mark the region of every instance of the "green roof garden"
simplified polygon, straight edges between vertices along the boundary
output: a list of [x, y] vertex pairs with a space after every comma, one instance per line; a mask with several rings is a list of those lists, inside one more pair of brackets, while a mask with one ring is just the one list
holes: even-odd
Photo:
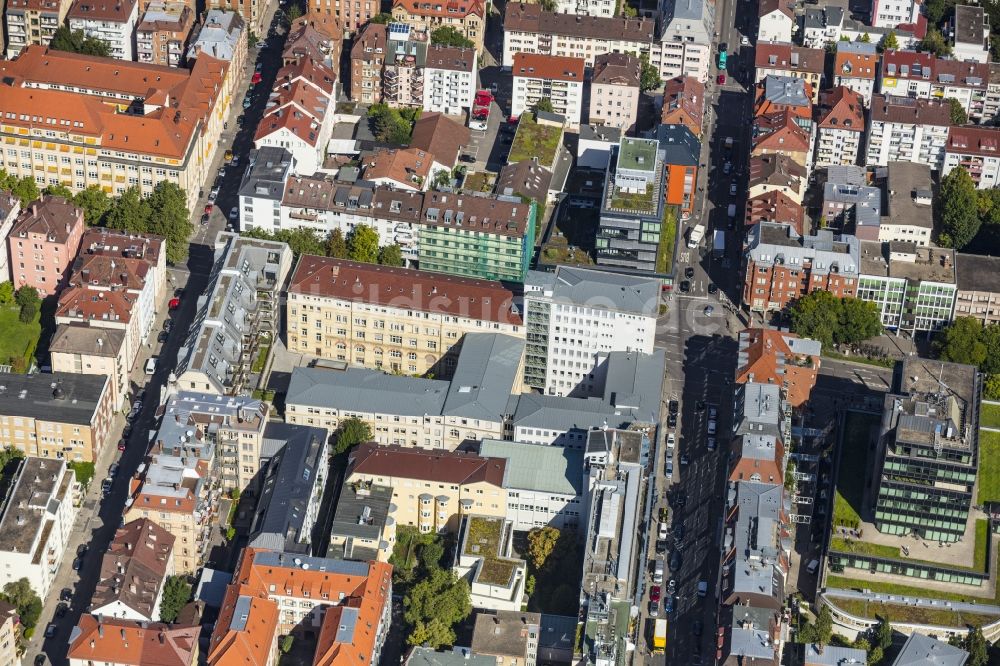
[[518, 564], [515, 560], [500, 557], [500, 550], [502, 545], [504, 521], [502, 519], [474, 516], [469, 518], [463, 554], [472, 557], [478, 557], [482, 559], [476, 579], [480, 583], [505, 586], [509, 583]]
[[558, 126], [538, 123], [532, 113], [525, 113], [520, 118], [507, 160], [511, 164], [531, 159], [537, 157], [540, 165], [549, 168], [553, 165], [558, 147], [563, 133], [563, 128]]

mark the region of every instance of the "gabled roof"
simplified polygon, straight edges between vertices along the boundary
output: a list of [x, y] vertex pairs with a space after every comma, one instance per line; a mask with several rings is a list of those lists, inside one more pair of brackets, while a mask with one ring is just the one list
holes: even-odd
[[433, 451], [394, 445], [380, 445], [373, 443], [363, 443], [351, 451], [348, 461], [349, 466], [345, 478], [349, 479], [354, 474], [412, 479], [457, 485], [485, 483], [502, 488], [506, 469], [506, 460], [502, 458], [491, 458], [461, 451]]
[[755, 120], [753, 129], [754, 133], [753, 144], [754, 151], [763, 150], [778, 152], [800, 152], [809, 150], [809, 134], [797, 124], [792, 113], [788, 111], [783, 111], [759, 117]]
[[749, 187], [764, 184], [784, 187], [799, 188], [806, 176], [804, 167], [785, 155], [762, 155], [751, 157], [749, 164]]
[[745, 225], [752, 226], [761, 222], [772, 222], [789, 225], [799, 234], [803, 234], [804, 220], [804, 210], [802, 206], [779, 190], [773, 190], [748, 199], [746, 206]]
[[863, 100], [859, 94], [846, 86], [838, 86], [832, 90], [822, 93], [819, 111], [818, 122], [821, 129], [837, 129], [853, 131], [860, 133], [865, 131], [864, 108]]
[[261, 596], [241, 595], [236, 587], [230, 586], [227, 590], [211, 640], [206, 662], [212, 666], [266, 666], [272, 663], [272, 653], [278, 631], [279, 615], [278, 603], [268, 598]]
[[[384, 149], [376, 152], [367, 160], [364, 169], [364, 178], [368, 180], [386, 179], [399, 184], [420, 189], [430, 174], [431, 167], [435, 156], [424, 150], [415, 148], [404, 148], [402, 149]], [[416, 183], [415, 178], [419, 178], [422, 183]]]
[[78, 229], [83, 223], [83, 210], [62, 197], [43, 194], [42, 198], [29, 203], [21, 212], [10, 230], [10, 236], [16, 237], [22, 234], [41, 234], [46, 236], [49, 242], [66, 243], [70, 234]]
[[789, 19], [794, 20], [794, 14], [791, 7], [786, 0], [762, 0], [759, 4], [759, 17], [764, 17], [776, 11], [780, 12], [788, 17]]
[[138, 295], [123, 291], [109, 290], [96, 291], [84, 286], [69, 286], [60, 293], [55, 316], [68, 318], [85, 322], [95, 321], [100, 322], [120, 322], [124, 326], [130, 319], [138, 299]]
[[672, 124], [683, 123], [697, 136], [701, 134], [704, 114], [705, 96], [705, 85], [693, 77], [684, 76], [671, 79], [665, 83], [661, 116], [661, 124]]
[[517, 77], [534, 78], [583, 83], [584, 79], [585, 60], [581, 58], [521, 52], [516, 52], [513, 58], [512, 76]]
[[96, 617], [85, 613], [71, 632], [67, 657], [73, 661], [110, 663], [132, 666], [193, 666], [198, 646], [199, 626], [190, 627]]
[[103, 556], [99, 581], [91, 601], [91, 609], [96, 612], [108, 605], [117, 601], [143, 616], [152, 619], [160, 591], [169, 572], [168, 565], [171, 559], [175, 536], [147, 518], [142, 518], [133, 521], [118, 529], [112, 542]]
[[417, 16], [442, 18], [449, 20], [456, 18], [462, 18], [473, 14], [485, 20], [485, 5], [483, 0], [394, 0], [393, 5], [393, 10], [402, 7], [408, 14]]
[[642, 42], [651, 42], [655, 35], [656, 21], [651, 18], [637, 18], [585, 16], [546, 11], [537, 3], [508, 3], [505, 10], [503, 27], [505, 32], [520, 32], [611, 40]]
[[76, 0], [71, 6], [66, 16], [67, 21], [78, 20], [101, 21], [120, 23], [127, 22], [135, 9], [137, 0]]
[[873, 95], [870, 113], [872, 122], [886, 122], [904, 124], [940, 126], [951, 126], [951, 104], [938, 100], [922, 99], [889, 95]]
[[414, 124], [410, 145], [410, 149], [420, 149], [432, 155], [435, 160], [444, 165], [457, 165], [461, 149], [470, 141], [470, 131], [466, 126], [441, 113], [433, 112], [423, 114]]
[[835, 76], [856, 79], [875, 80], [878, 67], [879, 57], [875, 49], [875, 44], [859, 42], [838, 42], [838, 47], [836, 52], [833, 72]]
[[640, 60], [635, 55], [620, 53], [604, 53], [595, 56], [592, 77], [592, 83], [633, 87], [638, 88], [640, 84]]
[[454, 47], [437, 44], [428, 46], [426, 53], [425, 68], [441, 69], [453, 71], [473, 73], [477, 60], [476, 50], [474, 48]]
[[989, 156], [996, 157], [1000, 152], [1000, 129], [989, 127], [954, 126], [949, 128], [948, 138], [945, 149], [946, 153], [969, 155]]
[[812, 49], [784, 43], [762, 41], [758, 41], [755, 47], [755, 69], [773, 69], [788, 70], [792, 72], [800, 72], [813, 73], [819, 75], [823, 74], [825, 53], [824, 49]]

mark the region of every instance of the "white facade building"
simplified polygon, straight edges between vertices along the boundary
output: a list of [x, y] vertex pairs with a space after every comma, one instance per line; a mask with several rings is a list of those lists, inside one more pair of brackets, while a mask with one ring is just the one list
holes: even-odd
[[605, 17], [614, 17], [617, 5], [616, 0], [556, 0], [555, 11], [562, 14], [570, 14]]
[[77, 512], [74, 502], [74, 496], [78, 490], [74, 474], [63, 460], [28, 457], [21, 462], [0, 519], [0, 587], [26, 577], [34, 592], [43, 600], [50, 592], [54, 579], [69, 548], [69, 539]]
[[581, 120], [585, 65], [582, 59], [578, 58], [533, 54], [517, 53], [513, 60], [513, 89], [511, 107], [512, 116], [518, 117], [526, 111], [531, 111], [540, 100], [547, 99], [551, 101], [554, 112], [564, 117], [569, 125], [574, 127], [579, 126]]
[[652, 353], [660, 290], [657, 280], [599, 271], [560, 266], [554, 273], [531, 271], [525, 281], [525, 324], [529, 341], [525, 361], [525, 383], [552, 395], [590, 395], [600, 383], [600, 378], [595, 377], [595, 369], [610, 352], [625, 351]]
[[81, 30], [86, 37], [95, 38], [107, 42], [111, 50], [111, 56], [117, 59], [132, 61], [135, 56], [134, 39], [138, 16], [139, 3], [135, 0], [78, 0], [71, 7], [67, 15], [68, 27], [73, 31]]
[[249, 160], [250, 164], [245, 173], [238, 192], [241, 228], [245, 230], [260, 229], [272, 233], [281, 228], [281, 203], [287, 181], [296, 170], [295, 160], [290, 152], [281, 147], [266, 147], [251, 152]]
[[471, 109], [476, 88], [477, 54], [474, 49], [433, 45], [428, 47], [424, 69], [423, 108], [424, 112], [438, 112], [450, 115], [459, 115], [465, 110]]
[[965, 62], [936, 57], [930, 53], [892, 50], [883, 52], [879, 74], [879, 92], [883, 94], [926, 99], [956, 99], [973, 121], [989, 120], [996, 115], [996, 106], [990, 111], [986, 109], [991, 66], [983, 63]]
[[953, 169], [960, 166], [966, 169], [976, 184], [978, 189], [990, 189], [1000, 186], [1000, 130], [993, 128], [967, 126], [950, 128], [942, 166], [941, 177], [945, 176]]
[[955, 60], [985, 63], [989, 62], [989, 49], [990, 31], [989, 16], [981, 6], [963, 5], [956, 5], [951, 25], [953, 38], [952, 43], [952, 56]]
[[762, 41], [786, 43], [791, 43], [795, 24], [795, 15], [786, 0], [762, 0], [759, 5], [759, 20], [757, 40]]
[[880, 95], [874, 95], [866, 141], [868, 166], [883, 166], [894, 161], [913, 162], [927, 165], [933, 169], [938, 169], [942, 161], [950, 123], [950, 106], [947, 102]]
[[922, 2], [918, 0], [873, 0], [871, 22], [873, 26], [892, 29], [901, 24], [916, 24], [920, 16], [920, 9]]

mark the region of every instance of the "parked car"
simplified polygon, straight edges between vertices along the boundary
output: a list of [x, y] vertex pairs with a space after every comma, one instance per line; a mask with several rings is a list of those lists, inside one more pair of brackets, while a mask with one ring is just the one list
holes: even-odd
[[690, 282], [686, 280], [685, 280], [680, 283], [680, 291], [683, 293], [688, 293], [690, 290]]
[[169, 333], [166, 331], [160, 331], [157, 337], [157, 342], [162, 344], [167, 342], [169, 338]]
[[669, 614], [673, 613], [675, 604], [673, 596], [668, 596], [665, 601], [665, 613]]
[[711, 419], [716, 419], [717, 417], [717, 408], [714, 406], [710, 406], [708, 410], [708, 418]]
[[224, 158], [227, 163], [231, 162], [234, 158], [234, 154], [232, 150], [231, 149], [227, 149], [224, 154]]
[[713, 418], [708, 421], [707, 431], [709, 435], [716, 435], [717, 423]]
[[57, 632], [58, 626], [56, 623], [50, 623], [46, 628], [44, 634], [45, 638], [53, 638]]
[[145, 364], [144, 369], [146, 375], [152, 375], [155, 373], [157, 365], [157, 358], [156, 356], [148, 358]]
[[725, 85], [727, 81], [727, 78], [725, 73], [720, 73], [717, 77], [717, 84], [720, 85]]
[[667, 424], [668, 428], [675, 428], [677, 424], [677, 415], [673, 414], [668, 414]]
[[650, 590], [650, 599], [654, 602], [658, 602], [661, 598], [661, 588], [657, 585], [653, 585]]
[[220, 190], [220, 186], [213, 186], [210, 192], [208, 199], [209, 202], [214, 202], [217, 198], [219, 194]]
[[126, 449], [126, 440], [122, 439], [120, 439], [117, 445], [117, 447], [120, 452], [124, 452]]
[[670, 570], [675, 572], [680, 570], [682, 566], [682, 558], [679, 550], [675, 549], [672, 553], [669, 560], [669, 566]]
[[109, 469], [109, 479], [113, 480], [117, 475], [119, 468], [119, 463], [112, 463]]
[[252, 76], [251, 81], [251, 85], [255, 85], [261, 82], [262, 78], [262, 75], [258, 68]]
[[239, 217], [239, 212], [238, 207], [234, 207], [230, 210], [229, 217], [229, 221], [234, 222], [238, 221]]
[[57, 606], [56, 610], [55, 615], [60, 618], [64, 617], [68, 611], [68, 606], [65, 602], [60, 602]]
[[673, 450], [675, 446], [676, 440], [674, 433], [668, 433], [666, 440], [666, 445], [669, 451]]
[[695, 276], [695, 271], [693, 267], [689, 266], [684, 269], [684, 274], [687, 279], [691, 279]]
[[737, 182], [733, 181], [730, 186], [730, 196], [736, 196], [737, 192]]
[[716, 438], [711, 436], [707, 438], [707, 449], [710, 451], [714, 451], [716, 448]]
[[59, 597], [61, 601], [70, 602], [72, 601], [73, 594], [73, 590], [67, 587], [62, 589], [60, 593], [60, 597]]
[[201, 224], [204, 225], [208, 224], [210, 218], [210, 214], [208, 213], [204, 213], [201, 217]]
[[171, 299], [168, 303], [168, 310], [175, 310], [180, 307], [181, 299], [177, 297]]
[[173, 322], [171, 319], [165, 319], [162, 328], [162, 330], [168, 333], [172, 330]]
[[73, 560], [72, 567], [74, 571], [79, 572], [82, 567], [82, 558], [77, 557]]
[[669, 414], [674, 414], [676, 415], [679, 411], [679, 402], [676, 400], [670, 400], [668, 404], [668, 410]]

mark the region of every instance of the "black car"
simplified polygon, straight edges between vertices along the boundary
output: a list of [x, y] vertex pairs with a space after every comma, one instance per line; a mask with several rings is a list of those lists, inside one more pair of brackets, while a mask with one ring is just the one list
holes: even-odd
[[57, 606], [55, 614], [56, 614], [56, 617], [63, 618], [67, 613], [69, 608], [67, 604], [61, 601]]
[[686, 278], [690, 279], [694, 277], [695, 273], [695, 271], [693, 267], [689, 266], [685, 268], [684, 274]]
[[668, 404], [668, 408], [669, 414], [674, 415], [678, 414], [679, 408], [679, 403], [675, 400], [671, 400]]
[[63, 588], [60, 593], [60, 600], [63, 601], [68, 602], [72, 601], [73, 593], [72, 588]]
[[714, 294], [718, 292], [718, 286], [714, 283], [710, 283], [708, 286], [708, 293], [710, 294]]
[[160, 343], [164, 343], [168, 340], [169, 336], [168, 332], [166, 331], [161, 331], [158, 335], [156, 340]]
[[34, 659], [34, 666], [44, 666], [46, 663], [46, 655], [40, 652]]
[[81, 557], [85, 555], [89, 549], [88, 544], [81, 544], [77, 547], [76, 552], [77, 556]]
[[669, 414], [667, 421], [668, 428], [675, 428], [677, 424], [677, 414]]
[[74, 571], [79, 572], [82, 567], [82, 558], [78, 557], [73, 560], [72, 567]]
[[670, 556], [668, 565], [671, 571], [675, 572], [680, 570], [682, 566], [682, 558], [679, 550], [675, 549]]
[[679, 540], [683, 539], [685, 532], [685, 527], [683, 522], [679, 522], [674, 525], [673, 531], [674, 539]]
[[719, 51], [724, 53], [729, 51], [728, 50], [728, 46], [726, 42], [723, 42], [719, 44]]
[[169, 333], [172, 329], [173, 325], [173, 321], [170, 319], [165, 319], [162, 327], [163, 331]]
[[174, 290], [174, 297], [176, 298], [180, 298], [184, 296], [185, 290], [183, 287], [179, 287]]
[[696, 404], [696, 409], [699, 411], [704, 411], [706, 408], [706, 403], [702, 400], [698, 400]]
[[688, 293], [690, 290], [690, 282], [686, 280], [685, 280], [680, 283], [680, 291], [683, 293]]

